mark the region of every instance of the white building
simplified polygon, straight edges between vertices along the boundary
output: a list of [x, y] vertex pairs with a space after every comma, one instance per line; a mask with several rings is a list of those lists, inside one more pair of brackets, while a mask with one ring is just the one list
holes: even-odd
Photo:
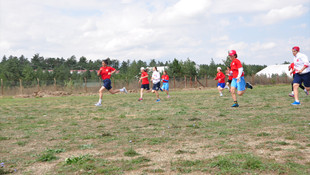
[[259, 76], [261, 75], [265, 75], [269, 78], [273, 76], [271, 75], [276, 75], [276, 74], [280, 76], [284, 74], [285, 74], [289, 77], [292, 77], [292, 75], [290, 75], [290, 70], [289, 72], [288, 68], [290, 64], [284, 64], [280, 65], [272, 65], [268, 66], [255, 74]]
[[[168, 66], [158, 66], [157, 69], [159, 73], [163, 73], [163, 71], [168, 69]], [[153, 67], [145, 67], [150, 71], [152, 71]]]

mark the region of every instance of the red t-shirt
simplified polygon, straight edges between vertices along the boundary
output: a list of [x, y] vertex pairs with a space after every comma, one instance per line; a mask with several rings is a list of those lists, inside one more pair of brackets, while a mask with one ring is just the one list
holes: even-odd
[[223, 72], [218, 72], [216, 77], [215, 80], [218, 80], [219, 83], [225, 83], [225, 76]]
[[142, 78], [143, 77], [148, 76], [147, 72], [142, 72], [141, 74], [142, 81], [143, 86], [145, 84], [149, 84], [149, 82], [148, 77], [144, 78]]
[[230, 80], [234, 79], [233, 78], [233, 72], [231, 71], [229, 71], [228, 78]]
[[162, 75], [163, 84], [164, 83], [168, 83], [169, 81], [169, 76], [167, 75]]
[[[292, 71], [294, 68], [294, 63], [290, 63], [292, 64], [290, 66]], [[293, 71], [293, 76], [295, 73], [295, 71]]]
[[[241, 60], [239, 60], [236, 58], [231, 62], [231, 66], [229, 67], [231, 67], [231, 71], [233, 71], [233, 78], [237, 78], [238, 74], [238, 69], [242, 67], [242, 65], [240, 61]], [[244, 76], [244, 72], [243, 71], [241, 77]]]
[[101, 70], [100, 74], [102, 79], [102, 80], [109, 79], [110, 79], [111, 75], [111, 72], [115, 70], [115, 68], [111, 67], [107, 67], [109, 66], [105, 67], [101, 67], [99, 71]]

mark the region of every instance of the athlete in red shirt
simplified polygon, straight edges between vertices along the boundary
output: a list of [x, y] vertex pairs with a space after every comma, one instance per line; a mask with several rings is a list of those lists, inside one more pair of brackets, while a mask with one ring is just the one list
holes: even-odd
[[146, 92], [151, 92], [150, 88], [149, 87], [149, 83], [147, 69], [146, 69], [143, 67], [141, 67], [141, 78], [139, 80], [139, 84], [142, 81], [140, 93], [140, 99], [139, 97], [138, 101], [142, 101], [143, 99], [143, 94], [145, 88], [146, 90]]
[[120, 92], [125, 92], [127, 95], [127, 91], [125, 87], [124, 87], [121, 89], [113, 90], [111, 85], [111, 81], [110, 78], [112, 74], [116, 72], [118, 73], [115, 68], [111, 67], [108, 66], [108, 60], [104, 60], [103, 62], [102, 60], [102, 66], [96, 74], [102, 78], [102, 86], [99, 91], [99, 99], [98, 103], [94, 104], [97, 106], [102, 106], [102, 102], [103, 92], [106, 88], [111, 94], [114, 94]]
[[237, 101], [237, 98], [235, 92], [237, 88], [238, 91], [238, 95], [241, 96], [243, 95], [247, 87], [248, 88], [252, 89], [253, 88], [251, 84], [248, 82], [246, 83], [244, 78], [244, 74], [242, 65], [239, 59], [237, 59], [237, 54], [235, 50], [230, 50], [229, 52], [229, 56], [232, 61], [230, 67], [233, 73], [233, 77], [231, 85], [231, 94], [234, 101], [234, 105], [233, 103], [232, 107], [239, 107], [239, 105]]
[[166, 70], [163, 72], [163, 74], [161, 78], [163, 83], [163, 85], [161, 89], [166, 92], [167, 96], [167, 98], [170, 98], [169, 91], [169, 77]]
[[225, 76], [223, 72], [221, 72], [221, 67], [218, 67], [217, 69], [217, 73], [218, 71], [216, 78], [215, 76], [214, 80], [218, 80], [218, 82], [217, 86], [220, 96], [223, 96], [222, 92], [225, 86]]
[[[290, 74], [293, 74], [293, 79], [294, 79], [296, 71], [295, 73], [294, 64], [295, 63], [291, 63], [288, 68], [289, 70], [290, 72], [291, 70]], [[300, 84], [299, 87], [303, 90], [305, 91], [306, 95], [310, 95], [309, 94], [308, 92], [302, 84]], [[292, 90], [291, 94], [289, 94], [290, 97], [294, 97], [293, 85], [293, 81], [292, 80], [291, 87], [292, 85]]]

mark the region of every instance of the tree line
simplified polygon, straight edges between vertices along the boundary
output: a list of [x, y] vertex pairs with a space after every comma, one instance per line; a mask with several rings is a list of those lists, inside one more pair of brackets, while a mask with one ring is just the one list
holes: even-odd
[[[57, 79], [58, 82], [64, 82], [70, 79], [83, 81], [84, 77], [88, 80], [99, 80], [96, 71], [90, 71], [93, 70], [99, 70], [102, 64], [102, 60], [98, 59], [94, 61], [90, 60], [83, 56], [78, 59], [74, 55], [67, 59], [61, 58], [45, 58], [36, 53], [32, 58], [28, 59], [22, 55], [19, 57], [15, 56], [3, 57], [0, 63], [0, 79], [6, 82], [10, 82], [10, 86], [17, 85], [20, 79], [31, 84], [31, 83], [39, 79], [47, 84], [52, 84], [52, 80]], [[184, 61], [175, 58], [171, 61], [162, 62], [152, 59], [148, 64], [146, 61], [136, 60], [131, 61], [129, 60], [120, 62], [119, 60], [107, 58], [110, 66], [120, 70], [119, 74], [113, 75], [116, 79], [127, 80], [129, 81], [135, 79], [140, 76], [140, 67], [168, 66], [167, 71], [169, 76], [177, 78], [183, 78], [184, 76], [191, 77], [197, 76], [199, 79], [204, 77], [207, 75], [209, 79], [215, 77], [217, 72], [215, 68], [220, 67], [224, 70], [230, 65], [230, 59], [228, 58], [222, 59], [223, 63], [216, 64], [212, 58], [210, 64], [204, 64], [198, 65], [193, 61], [188, 58]], [[267, 66], [265, 65], [248, 65], [243, 63], [244, 70], [246, 75], [253, 75]], [[76, 72], [70, 73], [70, 70], [85, 70], [85, 72], [80, 74]]]

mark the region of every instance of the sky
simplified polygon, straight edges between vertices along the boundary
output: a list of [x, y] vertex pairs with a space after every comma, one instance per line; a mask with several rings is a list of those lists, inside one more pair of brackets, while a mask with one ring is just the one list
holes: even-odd
[[227, 52], [232, 49], [237, 51], [239, 60], [247, 64], [254, 64], [265, 65], [280, 64], [286, 61], [292, 61], [291, 47], [299, 46], [302, 52], [310, 58], [310, 0], [257, 0], [253, 1], [245, 0], [105, 0], [63, 0], [59, 1], [51, 0], [0, 0], [0, 60], [4, 55], [23, 56], [31, 58], [37, 53], [46, 58], [51, 57], [59, 57], [68, 58], [75, 54], [77, 61], [82, 55], [91, 60], [104, 59], [108, 57], [122, 61], [127, 60], [139, 60], [148, 61], [152, 59], [160, 61], [171, 61], [175, 58], [183, 61], [188, 58], [199, 64], [209, 64], [212, 58], [217, 64], [227, 57]]

